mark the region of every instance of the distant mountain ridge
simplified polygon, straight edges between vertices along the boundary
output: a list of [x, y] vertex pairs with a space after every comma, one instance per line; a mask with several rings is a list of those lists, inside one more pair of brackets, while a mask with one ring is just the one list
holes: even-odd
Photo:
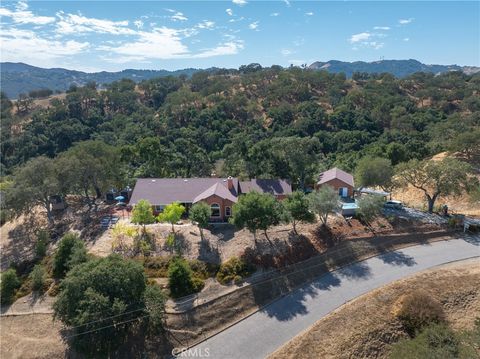
[[332, 60], [325, 62], [314, 62], [307, 68], [317, 70], [325, 70], [334, 73], [339, 73], [344, 72], [347, 77], [351, 77], [354, 72], [377, 73], [390, 73], [397, 77], [405, 77], [417, 72], [428, 72], [436, 74], [451, 71], [461, 71], [468, 74], [479, 72], [480, 68], [473, 66], [445, 65], [430, 65], [424, 64], [416, 60], [410, 59], [408, 60], [383, 60], [372, 62], [365, 62], [361, 61], [351, 62], [345, 62], [336, 60]]
[[[103, 85], [125, 78], [138, 82], [157, 77], [185, 75], [189, 77], [202, 69], [190, 68], [172, 71], [164, 70], [142, 70], [128, 69], [117, 72], [109, 72], [105, 71], [93, 73], [57, 68], [45, 69], [22, 63], [5, 62], [0, 64], [1, 90], [11, 98], [17, 98], [20, 93], [27, 93], [31, 91], [46, 88], [55, 91], [65, 91], [73, 84], [80, 86], [84, 85], [90, 81], [94, 81], [98, 84]], [[384, 60], [373, 62], [346, 62], [335, 60], [324, 62], [314, 62], [307, 68], [315, 70], [324, 70], [334, 73], [344, 72], [348, 78], [355, 72], [378, 73], [388, 72], [397, 77], [404, 77], [417, 72], [430, 72], [435, 74], [450, 71], [462, 71], [468, 74], [479, 72], [480, 68], [473, 66], [443, 65], [427, 65], [415, 60]], [[209, 70], [215, 70], [215, 68], [210, 68]]]
[[157, 77], [162, 77], [171, 75], [176, 76], [184, 75], [189, 76], [202, 69], [188, 68], [174, 71], [162, 70], [142, 70], [128, 69], [117, 72], [109, 72], [105, 71], [94, 73], [90, 73], [60, 68], [54, 68], [46, 69], [37, 67], [22, 63], [0, 62], [1, 90], [6, 93], [9, 98], [17, 98], [20, 93], [27, 93], [30, 91], [45, 88], [55, 91], [66, 91], [72, 84], [80, 86], [84, 85], [90, 81], [94, 81], [98, 84], [107, 84], [125, 78], [131, 79], [137, 82]]

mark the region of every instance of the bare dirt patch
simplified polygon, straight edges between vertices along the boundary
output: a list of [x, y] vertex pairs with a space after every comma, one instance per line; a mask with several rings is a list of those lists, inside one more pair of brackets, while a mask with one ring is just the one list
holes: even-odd
[[480, 263], [476, 259], [459, 262], [429, 270], [414, 276], [383, 287], [365, 295], [343, 306], [315, 324], [305, 332], [296, 337], [270, 356], [271, 359], [278, 358], [386, 358], [392, 344], [407, 336], [400, 323], [392, 314], [392, 307], [398, 298], [404, 293], [418, 289], [423, 289], [442, 303], [449, 323], [453, 329], [472, 329], [476, 316], [480, 316]]
[[[182, 255], [189, 259], [197, 259], [211, 263], [218, 264], [227, 260], [232, 257], [243, 257], [245, 253], [275, 257], [286, 255], [292, 257], [290, 262], [296, 262], [307, 259], [332, 247], [344, 240], [350, 240], [360, 238], [372, 238], [376, 236], [394, 233], [408, 233], [414, 231], [421, 231], [438, 229], [438, 226], [421, 223], [398, 220], [391, 223], [382, 217], [376, 219], [369, 228], [356, 219], [347, 220], [343, 217], [332, 215], [329, 219], [329, 229], [327, 230], [318, 223], [306, 224], [301, 223], [296, 226], [298, 234], [294, 233], [290, 224], [274, 226], [267, 231], [270, 243], [262, 232], [257, 233], [257, 244], [255, 244], [252, 233], [244, 229], [240, 230], [229, 224], [215, 224], [204, 230], [204, 240], [202, 240], [198, 227], [187, 220], [183, 220], [180, 225], [175, 225], [176, 236]], [[171, 232], [171, 225], [160, 223], [147, 225], [147, 230], [154, 235], [156, 244], [154, 256], [171, 255], [170, 249], [165, 244], [167, 237]], [[113, 240], [111, 231], [107, 230], [93, 241], [89, 242], [89, 251], [98, 256], [105, 256], [111, 253]], [[127, 217], [124, 221], [130, 225]]]
[[54, 322], [51, 314], [34, 314], [25, 316], [10, 316], [1, 318], [1, 340], [0, 357], [5, 359], [10, 358], [64, 358], [67, 351], [67, 345], [63, 342], [59, 332], [61, 329], [61, 322]]

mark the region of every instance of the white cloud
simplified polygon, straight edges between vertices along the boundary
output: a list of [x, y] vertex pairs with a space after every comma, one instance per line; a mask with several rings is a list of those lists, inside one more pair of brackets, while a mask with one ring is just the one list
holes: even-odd
[[68, 34], [74, 34], [90, 32], [113, 34], [114, 35], [133, 35], [137, 32], [128, 27], [129, 23], [128, 21], [113, 21], [104, 19], [88, 18], [82, 15], [70, 14], [64, 14], [62, 11], [56, 14], [61, 19], [57, 23], [57, 34], [61, 35]]
[[291, 5], [290, 1], [288, 0], [283, 0], [287, 7], [290, 7]]
[[[195, 53], [191, 52], [186, 45], [182, 41], [182, 36], [186, 36], [183, 30], [178, 30], [165, 27], [160, 28], [156, 28], [151, 32], [139, 31], [139, 37], [136, 41], [126, 42], [113, 46], [109, 45], [100, 46], [96, 49], [110, 53], [102, 58], [113, 63], [124, 63], [136, 61], [175, 59], [204, 58], [225, 55], [230, 55], [235, 54], [244, 48], [242, 40], [233, 40], [222, 43], [215, 47], [201, 50]], [[112, 56], [112, 54], [119, 55], [121, 56]]]
[[233, 16], [233, 10], [229, 8], [228, 8], [225, 10], [226, 12], [229, 16]]
[[19, 1], [16, 5], [16, 9], [19, 11], [24, 11], [28, 9], [28, 5], [27, 2], [23, 1]]
[[233, 3], [239, 6], [243, 6], [247, 4], [247, 1], [245, 0], [232, 0], [232, 4]]
[[374, 29], [377, 30], [390, 30], [391, 28], [387, 26], [375, 26]]
[[350, 43], [355, 43], [367, 40], [372, 36], [372, 34], [368, 32], [363, 32], [361, 33], [355, 34], [350, 37]]
[[372, 42], [362, 43], [366, 46], [371, 47], [377, 50], [378, 49], [382, 48], [384, 45], [384, 43], [377, 42], [375, 41], [370, 41]]
[[288, 56], [296, 52], [293, 51], [288, 49], [283, 49], [282, 48], [281, 53], [284, 56]]
[[168, 18], [173, 21], [187, 21], [188, 19], [183, 13], [173, 9], [166, 8], [164, 10], [173, 14], [173, 15]]
[[415, 18], [410, 18], [408, 19], [401, 19], [397, 22], [399, 22], [399, 24], [403, 25], [411, 23], [414, 19]]
[[215, 22], [209, 20], [205, 20], [203, 21], [197, 25], [198, 28], [203, 29], [213, 29], [215, 24]]
[[[77, 55], [89, 52], [99, 60], [117, 64], [140, 62], [148, 63], [154, 60], [203, 58], [236, 54], [244, 49], [244, 42], [233, 35], [222, 35], [220, 41], [202, 49], [189, 48], [200, 41], [196, 37], [191, 39], [202, 31], [211, 30], [216, 28], [215, 22], [206, 19], [193, 26], [176, 29], [165, 26], [161, 27], [150, 22], [146, 23], [143, 17], [131, 20], [117, 21], [105, 19], [87, 17], [80, 13], [76, 14], [66, 13], [62, 11], [58, 12], [55, 17], [39, 17], [28, 11], [28, 5], [20, 1], [15, 8], [0, 8], [0, 15], [12, 18], [13, 22], [20, 24], [28, 23], [38, 25], [29, 30], [18, 29], [12, 24], [0, 26], [1, 61], [25, 62], [44, 67], [66, 66], [68, 64], [79, 67], [76, 62], [81, 60]], [[92, 34], [122, 35], [114, 38], [99, 36], [95, 43], [77, 41], [68, 36], [73, 35]], [[164, 9], [169, 12], [168, 18], [174, 21], [187, 21], [186, 16], [176, 10]], [[256, 30], [258, 26], [258, 20], [249, 26], [252, 30]], [[53, 26], [46, 27], [40, 26], [53, 23]], [[186, 38], [190, 38], [189, 42], [187, 47]], [[234, 18], [239, 22], [242, 18]], [[240, 1], [246, 4], [245, 0]]]
[[404, 40], [403, 41], [407, 42], [411, 39], [407, 37], [402, 39]]
[[181, 12], [177, 12], [169, 18], [172, 20], [175, 21], [186, 21], [189, 19]]
[[219, 45], [215, 48], [203, 50], [202, 52], [188, 56], [191, 58], [204, 58], [218, 56], [230, 55], [234, 55], [244, 48], [243, 41], [231, 41]]
[[249, 29], [258, 31], [259, 21], [254, 21], [256, 22], [251, 23], [248, 25]]
[[8, 17], [12, 19], [12, 21], [18, 24], [28, 24], [43, 25], [55, 22], [55, 18], [46, 16], [38, 16], [34, 15], [31, 11], [27, 10], [29, 5], [25, 2], [21, 1], [17, 3], [14, 11], [10, 10], [6, 8], [0, 8], [0, 16]]
[[48, 66], [57, 66], [55, 60], [82, 53], [87, 50], [91, 45], [87, 42], [79, 42], [72, 40], [64, 41], [60, 41], [44, 38], [29, 30], [22, 30], [14, 28], [6, 29], [2, 28], [0, 34], [0, 41], [2, 49], [1, 54], [1, 61], [24, 62], [34, 65], [43, 67]]
[[311, 12], [306, 12], [305, 15], [308, 16], [313, 16], [314, 14], [314, 13], [310, 11]]
[[383, 47], [384, 43], [383, 42], [373, 41], [372, 37], [373, 38], [383, 38], [386, 36], [383, 34], [373, 33], [367, 32], [363, 32], [361, 33], [355, 34], [350, 37], [349, 42], [354, 45], [353, 50], [357, 50], [361, 47], [368, 48], [372, 48], [377, 50]]
[[158, 59], [171, 59], [188, 53], [187, 47], [181, 42], [180, 33], [178, 30], [163, 27], [161, 28], [156, 28], [150, 32], [139, 31], [139, 39], [135, 41], [122, 43], [121, 45], [115, 46], [104, 46], [98, 49], [100, 50], [107, 51], [127, 57], [132, 57]]
[[233, 23], [243, 21], [245, 19], [242, 15], [242, 17], [235, 19], [233, 18], [229, 20], [229, 23]]
[[280, 14], [277, 12], [273, 12], [275, 13], [271, 13], [270, 16], [275, 17], [279, 16]]

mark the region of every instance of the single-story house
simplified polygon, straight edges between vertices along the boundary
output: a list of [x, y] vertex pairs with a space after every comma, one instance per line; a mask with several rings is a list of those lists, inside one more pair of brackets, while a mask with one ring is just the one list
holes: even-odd
[[338, 192], [339, 196], [344, 197], [352, 197], [354, 193], [354, 180], [352, 175], [340, 169], [336, 168], [333, 168], [323, 172], [319, 175], [319, 180], [316, 185], [316, 189], [327, 185], [332, 187]]
[[142, 199], [148, 200], [153, 205], [155, 214], [162, 212], [164, 207], [169, 204], [174, 202], [178, 202], [185, 206], [188, 211], [193, 204], [202, 201], [210, 205], [212, 211], [211, 222], [226, 222], [232, 215], [232, 210], [233, 204], [237, 202], [240, 195], [252, 191], [256, 191], [262, 193], [270, 193], [280, 200], [284, 198], [292, 192], [291, 186], [286, 180], [278, 179], [253, 179], [249, 181], [240, 181], [236, 178], [229, 177], [227, 178], [142, 178], [138, 179], [131, 195], [129, 204], [134, 206]]

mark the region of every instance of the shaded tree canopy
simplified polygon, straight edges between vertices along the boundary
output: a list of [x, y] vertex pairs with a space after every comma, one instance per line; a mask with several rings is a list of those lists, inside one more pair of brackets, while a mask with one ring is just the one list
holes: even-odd
[[245, 228], [253, 234], [255, 241], [257, 240], [256, 235], [258, 230], [263, 230], [268, 241], [267, 229], [272, 226], [278, 224], [281, 218], [281, 210], [280, 205], [271, 194], [263, 194], [253, 191], [239, 197], [238, 202], [233, 205], [233, 215], [231, 220], [234, 225], [239, 228]]
[[374, 187], [378, 186], [385, 190], [390, 190], [392, 186], [393, 167], [392, 166], [390, 160], [384, 158], [367, 156], [363, 158], [358, 162], [355, 173], [356, 182], [359, 186], [366, 187]]
[[107, 355], [115, 349], [127, 339], [128, 334], [134, 325], [128, 321], [145, 316], [144, 294], [146, 289], [146, 278], [141, 264], [130, 260], [125, 260], [118, 256], [112, 255], [105, 258], [93, 259], [85, 263], [73, 267], [61, 284], [61, 290], [54, 305], [55, 317], [60, 319], [63, 323], [74, 328], [76, 334], [85, 333], [73, 337], [74, 345], [77, 349], [92, 356]]
[[433, 211], [435, 202], [439, 196], [459, 195], [463, 192], [471, 190], [476, 184], [478, 187], [478, 180], [471, 176], [472, 172], [472, 167], [468, 164], [452, 158], [446, 158], [439, 161], [432, 160], [424, 161], [412, 160], [406, 163], [403, 163], [397, 166], [396, 170], [398, 181], [403, 185], [410, 185], [424, 192], [428, 207], [429, 212]]
[[321, 187], [316, 191], [309, 194], [308, 197], [309, 202], [311, 211], [319, 215], [322, 224], [326, 226], [329, 214], [336, 211], [340, 209], [340, 203], [339, 199], [338, 194], [332, 187], [327, 185]]
[[300, 191], [295, 191], [285, 199], [283, 203], [287, 217], [292, 223], [294, 232], [296, 232], [296, 226], [297, 222], [305, 222], [309, 223], [314, 222], [315, 216], [310, 209], [308, 197], [304, 193]]

